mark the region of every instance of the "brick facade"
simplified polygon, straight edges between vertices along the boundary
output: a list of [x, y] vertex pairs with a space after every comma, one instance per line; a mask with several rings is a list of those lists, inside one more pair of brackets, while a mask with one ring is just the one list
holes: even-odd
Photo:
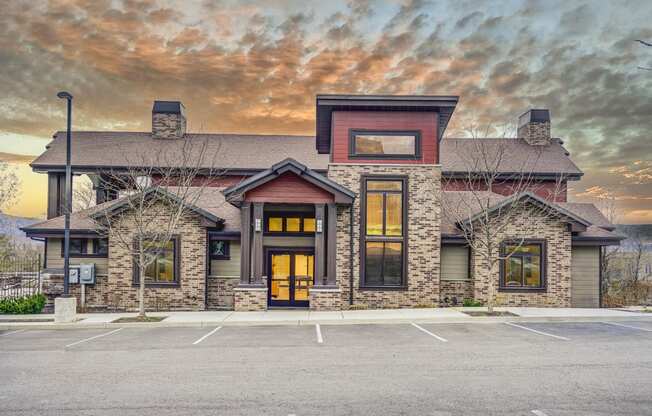
[[234, 311], [263, 311], [267, 309], [267, 288], [265, 287], [258, 288], [240, 287], [236, 287], [234, 290]]
[[344, 309], [349, 306], [350, 248], [351, 236], [353, 240], [353, 303], [371, 308], [391, 308], [429, 306], [439, 303], [440, 231], [441, 217], [441, 168], [436, 165], [370, 165], [330, 164], [328, 174], [329, 178], [355, 192], [360, 192], [361, 175], [404, 175], [408, 177], [408, 205], [406, 250], [407, 260], [407, 290], [360, 290], [360, 194], [356, 198], [353, 205], [353, 236], [349, 232], [350, 219], [348, 207], [339, 207], [337, 222], [337, 285], [342, 289], [342, 304]]
[[456, 306], [460, 306], [465, 299], [474, 299], [475, 294], [474, 291], [474, 284], [473, 280], [440, 280], [440, 301], [442, 305]]
[[234, 307], [234, 289], [239, 283], [239, 279], [230, 277], [221, 277], [209, 276], [207, 282], [208, 282], [207, 289], [207, 308], [217, 310], [232, 310]]
[[526, 293], [515, 291], [498, 291], [499, 277], [499, 267], [494, 267], [492, 271], [483, 257], [477, 252], [473, 253], [473, 270], [475, 299], [487, 303], [490, 281], [494, 285], [495, 305], [516, 306], [571, 307], [571, 234], [566, 223], [560, 219], [542, 215], [534, 216], [530, 213], [526, 216], [513, 214], [506, 220], [509, 226], [505, 231], [496, 237], [495, 243], [500, 244], [503, 240], [520, 238], [541, 239], [546, 241], [546, 289], [539, 292]]
[[342, 294], [340, 289], [316, 289], [312, 288], [309, 293], [309, 304], [310, 310], [319, 311], [340, 310], [342, 307]]

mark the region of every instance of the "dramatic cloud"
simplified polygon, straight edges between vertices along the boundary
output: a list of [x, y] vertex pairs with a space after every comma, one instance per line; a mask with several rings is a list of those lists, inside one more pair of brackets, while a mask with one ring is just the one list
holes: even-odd
[[582, 181], [571, 185], [579, 200], [596, 200], [595, 187], [619, 193], [628, 221], [649, 221], [652, 190], [650, 133], [652, 129], [652, 72], [637, 68], [652, 65], [652, 50], [633, 40], [652, 39], [651, 2], [610, 2], [519, 0], [481, 4], [475, 1], [359, 0], [307, 3], [299, 0], [174, 2], [159, 0], [38, 0], [6, 3], [0, 16], [0, 85], [4, 85], [0, 105], [0, 138], [14, 142], [1, 144], [2, 152], [24, 154], [23, 137], [42, 136], [44, 144], [64, 123], [63, 103], [54, 97], [59, 89], [69, 89], [75, 97], [74, 123], [77, 130], [149, 130], [151, 104], [154, 99], [181, 99], [187, 107], [191, 131], [207, 131], [314, 134], [314, 94], [323, 93], [459, 94], [460, 103], [448, 131], [448, 136], [465, 135], [471, 126], [509, 123], [529, 107], [549, 107], [553, 117], [553, 134], [563, 138], [576, 163], [587, 173]]

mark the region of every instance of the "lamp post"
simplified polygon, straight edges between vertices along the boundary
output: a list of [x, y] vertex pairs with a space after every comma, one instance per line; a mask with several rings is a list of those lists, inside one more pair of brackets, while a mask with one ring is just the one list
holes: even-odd
[[66, 145], [66, 168], [65, 187], [66, 194], [64, 212], [65, 216], [64, 225], [64, 290], [63, 297], [69, 297], [69, 288], [70, 266], [69, 261], [70, 239], [70, 214], [72, 210], [72, 182], [71, 159], [71, 123], [72, 101], [73, 96], [69, 92], [62, 91], [57, 94], [58, 98], [67, 100], [67, 122]]

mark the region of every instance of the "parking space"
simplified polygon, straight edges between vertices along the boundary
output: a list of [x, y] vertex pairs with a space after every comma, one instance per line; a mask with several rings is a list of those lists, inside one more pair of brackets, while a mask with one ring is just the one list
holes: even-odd
[[552, 343], [562, 341], [571, 341], [575, 343], [612, 343], [627, 342], [633, 339], [652, 340], [652, 321], [606, 322], [560, 322], [484, 323], [480, 324], [448, 323], [363, 324], [355, 325], [245, 326], [227, 326], [174, 328], [168, 327], [60, 330], [33, 330], [25, 329], [0, 331], [0, 350], [10, 351], [81, 350], [142, 350], [225, 347], [232, 348], [263, 347], [276, 348], [306, 346], [363, 347], [373, 347], [382, 344], [385, 348], [410, 346], [414, 348], [429, 347], [446, 348], [446, 344], [454, 345], [462, 343], [468, 346], [478, 345], [486, 348], [494, 346], [500, 348], [508, 340], [512, 343]]

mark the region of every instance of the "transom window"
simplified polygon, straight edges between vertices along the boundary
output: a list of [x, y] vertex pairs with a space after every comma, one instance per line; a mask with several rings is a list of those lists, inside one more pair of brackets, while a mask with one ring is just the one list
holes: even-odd
[[364, 204], [362, 227], [363, 239], [362, 260], [362, 287], [400, 287], [405, 285], [405, 275], [404, 271], [405, 259], [405, 200], [406, 178], [382, 178], [370, 177], [363, 180], [364, 188], [363, 200]]
[[[176, 285], [179, 281], [179, 238], [176, 237], [171, 240], [166, 242], [145, 241], [145, 255], [151, 260], [145, 270], [145, 280], [146, 284], [163, 285]], [[135, 283], [139, 282], [138, 269], [135, 266]]]
[[507, 242], [503, 243], [501, 250], [501, 255], [506, 257], [501, 263], [501, 270], [500, 289], [540, 289], [544, 288], [545, 278], [545, 242], [541, 241], [527, 241], [522, 244]]
[[406, 158], [410, 159], [420, 157], [420, 132], [416, 131], [383, 131], [361, 130], [351, 130], [349, 148], [350, 157], [357, 158]]
[[271, 213], [267, 215], [265, 225], [265, 231], [270, 234], [277, 233], [287, 233], [291, 234], [300, 233], [315, 233], [315, 221], [314, 214], [306, 213], [297, 213], [279, 214]]

